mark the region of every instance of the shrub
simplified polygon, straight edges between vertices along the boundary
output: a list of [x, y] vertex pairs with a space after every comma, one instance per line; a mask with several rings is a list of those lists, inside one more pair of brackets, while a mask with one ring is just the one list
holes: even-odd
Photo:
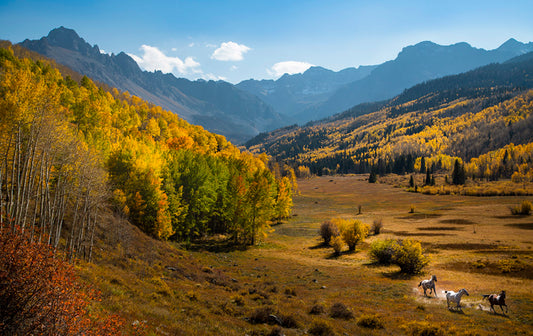
[[374, 315], [362, 314], [357, 320], [357, 325], [365, 328], [374, 329], [379, 329], [383, 328], [383, 324], [380, 319], [378, 315]]
[[283, 327], [286, 328], [292, 329], [299, 328], [299, 324], [295, 316], [293, 315], [281, 315], [279, 316]]
[[185, 295], [190, 301], [198, 301], [198, 297], [196, 293], [192, 290], [188, 291]]
[[415, 336], [443, 336], [447, 334], [442, 328], [436, 325], [430, 323], [426, 321], [422, 322], [412, 322], [407, 324], [406, 328], [409, 334]]
[[354, 251], [357, 243], [365, 239], [369, 231], [369, 227], [365, 224], [358, 220], [338, 220], [341, 233], [341, 236], [345, 243], [347, 244], [350, 251]]
[[383, 226], [382, 218], [378, 218], [380, 219], [374, 219], [373, 224], [371, 229], [374, 235], [379, 235]]
[[308, 331], [309, 334], [315, 336], [330, 336], [335, 334], [332, 328], [327, 322], [323, 321], [313, 321]]
[[339, 256], [341, 252], [344, 244], [344, 242], [340, 236], [335, 236], [331, 242], [331, 244], [334, 250], [335, 255]]
[[297, 296], [296, 290], [295, 289], [291, 287], [286, 287], [284, 291], [285, 295], [296, 296]]
[[45, 243], [31, 242], [27, 234], [23, 234], [17, 229], [5, 228], [0, 231], [0, 335], [116, 335], [122, 333], [118, 330], [123, 322], [114, 316], [99, 318], [89, 315], [88, 310], [92, 301], [96, 299], [96, 293], [83, 285], [80, 281], [73, 266], [65, 261], [62, 256], [55, 254], [53, 248]]
[[397, 247], [393, 255], [393, 263], [399, 266], [402, 273], [411, 274], [415, 274], [420, 272], [429, 262], [428, 258], [422, 254], [422, 248], [420, 242], [414, 240], [406, 239], [399, 242]]
[[530, 215], [532, 211], [533, 207], [532, 203], [530, 201], [526, 200], [523, 200], [520, 205], [515, 207], [511, 209], [512, 214], [515, 215]]
[[276, 326], [275, 325], [268, 335], [269, 336], [284, 336], [282, 327]]
[[268, 323], [269, 321], [269, 316], [274, 313], [274, 309], [271, 307], [259, 307], [261, 308], [256, 308], [252, 313], [249, 319], [252, 324], [257, 324]]
[[368, 182], [371, 183], [376, 183], [377, 181], [377, 174], [373, 171], [372, 171], [369, 176]]
[[349, 319], [353, 318], [353, 314], [350, 309], [347, 308], [344, 304], [340, 303], [336, 303], [331, 307], [330, 311], [330, 315], [332, 318], [336, 318]]
[[237, 305], [238, 306], [243, 306], [245, 305], [245, 301], [243, 296], [238, 294], [231, 297], [231, 301]]
[[324, 241], [324, 244], [329, 245], [331, 241], [331, 239], [339, 235], [339, 230], [337, 226], [337, 225], [330, 221], [326, 221], [321, 224], [320, 230], [320, 234]]
[[371, 258], [375, 261], [380, 264], [387, 265], [391, 264], [393, 260], [393, 256], [398, 246], [397, 242], [393, 239], [388, 239], [386, 240], [377, 240], [372, 243], [370, 247], [370, 252]]
[[323, 305], [317, 304], [310, 308], [309, 314], [314, 315], [320, 315], [325, 313], [325, 309]]

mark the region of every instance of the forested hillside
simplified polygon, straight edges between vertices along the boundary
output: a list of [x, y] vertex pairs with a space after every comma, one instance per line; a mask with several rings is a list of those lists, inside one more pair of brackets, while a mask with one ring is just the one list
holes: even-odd
[[300, 172], [309, 172], [315, 174], [354, 173], [400, 174], [418, 171], [435, 170], [452, 171], [455, 160], [464, 161], [467, 174], [474, 177], [492, 179], [503, 177], [533, 178], [533, 154], [531, 150], [533, 122], [532, 116], [533, 106], [533, 63], [530, 55], [524, 55], [503, 64], [493, 64], [465, 73], [423, 83], [405, 91], [391, 100], [378, 103], [359, 105], [334, 117], [302, 127], [290, 127], [261, 135], [247, 143], [253, 151], [265, 152], [279, 160], [299, 168]]
[[111, 207], [116, 213], [121, 214], [148, 234], [159, 239], [190, 240], [216, 233], [225, 234], [239, 244], [253, 244], [256, 237], [267, 228], [270, 220], [288, 216], [292, 205], [291, 192], [294, 179], [290, 169], [283, 168], [271, 173], [267, 156], [256, 156], [240, 151], [222, 136], [209, 133], [201, 127], [191, 125], [170, 112], [115, 89], [108, 91], [84, 76], [78, 83], [69, 76], [65, 77], [47, 61], [16, 58], [12, 48], [0, 49], [0, 225], [17, 225], [26, 230], [38, 241], [45, 240], [54, 246], [90, 259], [94, 238], [94, 230], [102, 212]]

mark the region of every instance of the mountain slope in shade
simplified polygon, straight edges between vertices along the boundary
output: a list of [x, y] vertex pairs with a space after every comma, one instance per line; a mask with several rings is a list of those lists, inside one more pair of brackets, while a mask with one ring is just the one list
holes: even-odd
[[288, 116], [293, 116], [298, 114], [308, 108], [325, 101], [339, 88], [344, 85], [366, 77], [377, 66], [361, 66], [357, 68], [347, 68], [337, 72], [323, 68], [324, 67], [313, 66], [303, 73], [290, 75], [286, 74], [276, 80], [256, 80], [252, 79], [240, 82], [237, 87], [243, 90], [251, 93], [257, 96], [267, 103], [274, 107], [276, 111]]
[[122, 52], [117, 55], [102, 54], [96, 45], [92, 46], [86, 42], [73, 30], [61, 27], [51, 31], [47, 36], [37, 40], [25, 40], [20, 45], [50, 58], [61, 64], [65, 65], [80, 73], [100, 82], [130, 93], [178, 114], [189, 122], [201, 125], [209, 131], [224, 135], [233, 142], [239, 143], [261, 132], [282, 126], [286, 122], [284, 117], [275, 112], [273, 108], [252, 94], [240, 90], [233, 85], [223, 81], [191, 81], [158, 71], [152, 72], [142, 71], [131, 57]]
[[490, 51], [471, 47], [468, 43], [459, 43], [447, 46], [443, 46], [427, 41], [406, 47], [400, 52], [396, 59], [384, 63], [376, 67], [369, 75], [362, 79], [346, 85], [337, 90], [328, 100], [316, 106], [310, 107], [294, 117], [301, 122], [320, 119], [342, 111], [360, 103], [378, 101], [391, 98], [400, 93], [405, 89], [419, 83], [445, 76], [465, 72], [490, 63], [500, 63], [517, 56], [533, 51], [533, 42], [526, 44], [510, 39], [498, 48]]

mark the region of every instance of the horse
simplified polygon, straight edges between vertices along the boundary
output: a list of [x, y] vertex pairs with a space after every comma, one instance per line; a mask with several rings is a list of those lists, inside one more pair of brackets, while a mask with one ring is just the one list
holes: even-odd
[[[505, 302], [506, 294], [505, 290], [502, 290], [499, 295], [493, 294], [483, 294], [483, 299], [487, 298], [491, 306], [491, 310], [496, 314], [494, 307], [494, 305], [499, 305], [501, 310], [504, 315], [507, 311], [508, 313], [508, 308]], [[506, 308], [506, 312], [503, 311], [503, 306], [507, 307]]]
[[437, 296], [437, 295], [435, 287], [435, 282], [437, 282], [437, 278], [436, 275], [432, 275], [430, 280], [422, 280], [418, 285], [419, 288], [421, 285], [424, 291], [424, 296], [428, 296], [426, 294], [426, 290], [428, 289], [430, 290], [429, 294], [433, 293], [435, 296], [436, 298]]
[[462, 288], [459, 292], [449, 291], [444, 291], [442, 292], [446, 294], [448, 309], [450, 309], [450, 301], [454, 302], [458, 305], [456, 307], [459, 309], [461, 309], [460, 302], [462, 295], [465, 294], [468, 296], [469, 294], [466, 290], [466, 289]]

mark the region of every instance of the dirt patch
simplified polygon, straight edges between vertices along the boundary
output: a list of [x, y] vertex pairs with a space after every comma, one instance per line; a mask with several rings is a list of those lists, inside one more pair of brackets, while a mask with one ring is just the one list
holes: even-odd
[[455, 231], [464, 230], [464, 228], [460, 227], [419, 227], [421, 228], [417, 228], [417, 230], [426, 231]]
[[445, 220], [441, 220], [438, 222], [445, 224], [463, 225], [467, 225], [476, 224], [475, 222], [469, 220], [463, 219], [443, 219]]

